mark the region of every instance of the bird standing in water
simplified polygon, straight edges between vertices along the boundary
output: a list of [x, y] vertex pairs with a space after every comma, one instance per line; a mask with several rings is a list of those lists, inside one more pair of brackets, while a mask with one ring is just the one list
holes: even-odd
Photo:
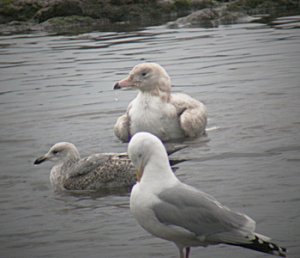
[[181, 182], [172, 172], [168, 162], [168, 157], [161, 141], [155, 136], [145, 132], [134, 134], [128, 146], [128, 153], [130, 158], [137, 169], [137, 176], [138, 180], [132, 190], [130, 200], [130, 209], [136, 219], [143, 228], [155, 236], [173, 242], [178, 247], [180, 258], [188, 258], [189, 256], [191, 247], [224, 244], [243, 247], [265, 253], [286, 257], [286, 249], [281, 247], [270, 241], [269, 237], [259, 234], [255, 232], [256, 222], [246, 215], [241, 213], [235, 212], [224, 206], [213, 197], [188, 185]]

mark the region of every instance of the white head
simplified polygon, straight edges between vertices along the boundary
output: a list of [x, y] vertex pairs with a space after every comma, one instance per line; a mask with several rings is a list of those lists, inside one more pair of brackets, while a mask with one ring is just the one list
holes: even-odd
[[54, 161], [67, 160], [76, 160], [80, 159], [80, 155], [77, 149], [74, 144], [66, 142], [59, 142], [52, 146], [48, 152], [44, 155], [38, 158], [34, 161], [35, 166], [36, 165], [48, 160]]
[[[128, 146], [128, 154], [132, 162], [137, 169], [137, 180], [140, 181], [144, 174], [149, 173], [146, 168], [147, 167], [153, 168], [149, 170], [152, 173], [158, 174], [152, 176], [159, 176], [158, 177], [162, 176], [163, 172], [161, 171], [171, 171], [170, 167], [167, 153], [164, 146], [160, 140], [155, 136], [147, 132], [139, 132], [134, 135], [131, 139]], [[153, 175], [149, 175], [147, 176], [151, 176]]]
[[118, 82], [114, 85], [114, 89], [129, 88], [135, 88], [141, 91], [146, 92], [151, 92], [154, 94], [159, 94], [159, 91], [166, 93], [170, 93], [171, 89], [171, 80], [165, 69], [157, 63], [141, 63], [134, 67], [126, 78]]

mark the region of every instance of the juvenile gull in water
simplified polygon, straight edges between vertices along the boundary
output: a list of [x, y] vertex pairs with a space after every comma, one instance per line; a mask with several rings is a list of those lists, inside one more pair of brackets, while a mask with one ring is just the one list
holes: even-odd
[[282, 248], [271, 242], [269, 238], [255, 232], [255, 223], [251, 218], [246, 215], [232, 211], [218, 202], [215, 198], [190, 186], [180, 182], [172, 172], [168, 162], [168, 157], [160, 140], [156, 137], [148, 133], [143, 132], [135, 134], [129, 143], [128, 150], [129, 157], [138, 170], [137, 175], [138, 182], [132, 189], [130, 200], [130, 209], [134, 216], [142, 227], [155, 236], [174, 242], [179, 250], [180, 258], [189, 258], [190, 247], [221, 244], [225, 244], [244, 247], [258, 251], [284, 257], [286, 256], [286, 249]]
[[128, 142], [135, 133], [143, 131], [149, 132], [159, 137], [162, 141], [166, 141], [188, 137], [197, 137], [205, 134], [205, 129], [207, 121], [206, 108], [202, 103], [183, 93], [171, 93], [171, 80], [165, 69], [158, 64], [154, 63], [142, 63], [133, 68], [128, 77], [118, 82], [114, 85], [114, 89], [127, 88], [132, 88], [140, 90], [137, 96], [129, 105], [125, 114], [119, 117], [114, 127], [114, 133], [122, 142]]
[[[47, 160], [55, 161], [56, 163], [51, 170], [50, 177], [50, 181], [55, 190], [99, 190], [107, 188], [128, 187], [132, 186], [136, 182], [135, 169], [126, 153], [102, 153], [94, 154], [84, 158], [80, 158], [80, 154], [74, 144], [66, 142], [60, 142], [52, 146], [46, 154], [36, 159], [33, 164], [37, 165]], [[169, 162], [174, 165], [183, 161], [183, 159], [173, 159]], [[175, 147], [169, 152], [171, 154], [185, 147], [183, 146]]]

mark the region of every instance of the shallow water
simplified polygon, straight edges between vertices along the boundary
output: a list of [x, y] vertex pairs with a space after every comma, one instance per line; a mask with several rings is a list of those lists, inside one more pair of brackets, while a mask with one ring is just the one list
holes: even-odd
[[[299, 190], [300, 154], [300, 30], [286, 26], [272, 27], [262, 24], [242, 24], [209, 29], [186, 29], [170, 30], [162, 26], [129, 33], [104, 33], [98, 32], [75, 36], [52, 36], [40, 34], [0, 36], [0, 159], [1, 163], [0, 212], [0, 257], [177, 257], [177, 250], [172, 244], [153, 237], [140, 228], [129, 212], [129, 193], [100, 194], [90, 195], [58, 194], [52, 191], [49, 180], [51, 163], [33, 167], [34, 159], [47, 151], [50, 146], [59, 141], [68, 141], [75, 144], [83, 156], [96, 152], [117, 152], [126, 151], [126, 145], [119, 142], [113, 134], [112, 128], [118, 116], [124, 112], [129, 101], [137, 94], [133, 91], [112, 91], [114, 82], [124, 77], [135, 64], [145, 61], [154, 61], [163, 65], [171, 76], [175, 91], [183, 91], [204, 102], [207, 106], [209, 114], [209, 127], [214, 129], [204, 138], [187, 142], [190, 146], [174, 156], [192, 159], [180, 165], [176, 172], [181, 180], [213, 195], [224, 204], [236, 210], [246, 213], [257, 221], [257, 231], [270, 236], [277, 242], [289, 249], [289, 257], [299, 257], [300, 247], [300, 194]], [[206, 248], [193, 248], [191, 257], [268, 257], [266, 255], [236, 247], [217, 246]]]

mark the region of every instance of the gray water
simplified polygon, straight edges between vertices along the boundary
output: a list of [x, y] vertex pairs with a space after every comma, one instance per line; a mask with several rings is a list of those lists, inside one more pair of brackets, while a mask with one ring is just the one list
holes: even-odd
[[[213, 128], [206, 137], [187, 142], [191, 146], [174, 156], [192, 159], [179, 165], [176, 173], [181, 180], [211, 194], [224, 204], [235, 210], [246, 213], [257, 221], [257, 231], [270, 236], [277, 242], [289, 249], [289, 257], [299, 257], [300, 249], [300, 37], [300, 30], [284, 26], [272, 27], [262, 24], [242, 24], [209, 29], [186, 29], [170, 30], [162, 26], [128, 33], [98, 32], [75, 36], [51, 36], [44, 34], [0, 36], [0, 122], [0, 157], [1, 165], [0, 198], [0, 257], [177, 257], [177, 249], [171, 243], [152, 237], [139, 226], [129, 212], [129, 193], [79, 195], [53, 192], [49, 182], [50, 162], [34, 167], [33, 160], [47, 151], [50, 146], [59, 141], [69, 141], [77, 146], [83, 156], [97, 152], [125, 152], [127, 145], [119, 142], [113, 134], [112, 128], [118, 116], [124, 112], [129, 101], [136, 95], [136, 91], [112, 91], [113, 84], [124, 77], [135, 64], [146, 61], [158, 62], [165, 67], [171, 76], [175, 91], [185, 92], [207, 104], [209, 115], [209, 128]], [[191, 257], [240, 257], [249, 258], [270, 256], [240, 248], [221, 246], [192, 249]]]

